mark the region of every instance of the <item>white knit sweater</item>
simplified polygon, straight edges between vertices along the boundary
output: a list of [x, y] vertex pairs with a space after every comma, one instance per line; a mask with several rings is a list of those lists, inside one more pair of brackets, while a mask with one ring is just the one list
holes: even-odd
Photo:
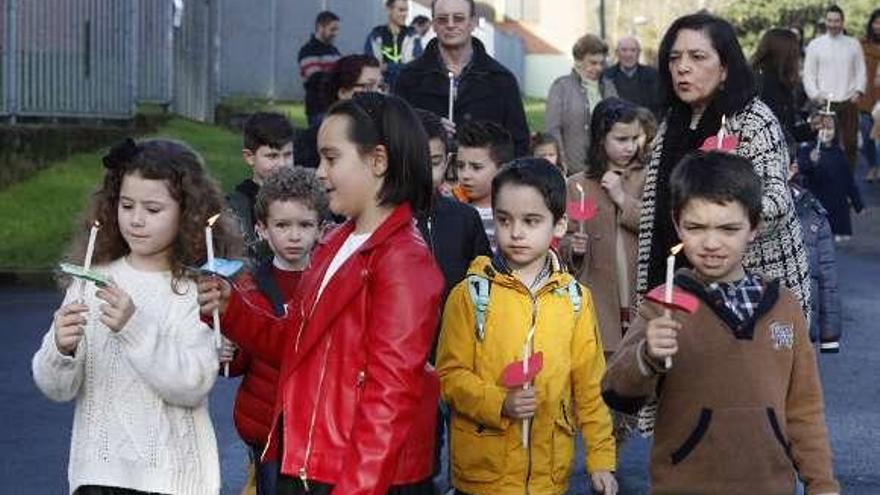
[[[188, 280], [180, 282], [177, 295], [172, 289], [170, 272], [140, 272], [121, 259], [96, 269], [111, 276], [117, 285], [130, 295], [137, 309], [125, 327], [115, 334], [99, 321], [101, 300], [96, 298], [94, 284], [86, 285], [85, 301], [90, 307], [85, 334], [72, 358], [59, 353], [54, 340], [54, 329], [50, 329], [33, 359], [32, 367], [36, 384], [47, 397], [56, 401], [76, 400], [68, 473], [70, 494], [83, 485], [113, 486], [165, 494], [217, 494], [220, 490], [219, 462], [216, 441], [208, 410], [208, 394], [217, 376], [218, 360], [211, 329], [199, 320], [196, 285]], [[78, 298], [78, 281], [67, 290], [64, 305]]]

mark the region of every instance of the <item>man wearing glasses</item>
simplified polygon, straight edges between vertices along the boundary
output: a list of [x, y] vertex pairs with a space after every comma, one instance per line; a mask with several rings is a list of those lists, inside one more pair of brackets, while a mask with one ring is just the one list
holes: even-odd
[[[471, 35], [477, 24], [474, 0], [434, 0], [432, 5], [433, 27], [437, 37], [429, 43], [422, 56], [404, 67], [401, 71], [394, 86], [394, 92], [409, 102], [413, 107], [425, 109], [448, 119], [452, 108], [452, 122], [446, 122], [450, 128], [469, 120], [487, 120], [495, 122], [508, 130], [513, 137], [516, 157], [528, 154], [528, 142], [529, 134], [518, 83], [512, 73], [486, 53], [484, 45]], [[454, 103], [449, 105], [451, 89]]]

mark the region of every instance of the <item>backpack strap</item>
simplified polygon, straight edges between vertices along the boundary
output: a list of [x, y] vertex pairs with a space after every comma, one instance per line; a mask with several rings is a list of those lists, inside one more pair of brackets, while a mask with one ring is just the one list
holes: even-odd
[[467, 284], [470, 296], [475, 308], [475, 335], [478, 341], [483, 342], [485, 335], [485, 330], [486, 314], [489, 303], [489, 295], [491, 282], [489, 279], [476, 275], [469, 275], [467, 279]]
[[582, 294], [580, 286], [576, 280], [572, 279], [569, 284], [567, 289], [568, 295], [574, 309], [575, 315], [578, 315], [581, 310], [582, 304]]

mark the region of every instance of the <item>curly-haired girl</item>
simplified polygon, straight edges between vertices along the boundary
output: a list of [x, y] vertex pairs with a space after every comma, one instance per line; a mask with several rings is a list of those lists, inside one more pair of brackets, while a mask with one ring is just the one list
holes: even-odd
[[[196, 287], [185, 268], [199, 263], [206, 257], [205, 226], [207, 219], [222, 209], [222, 196], [216, 183], [207, 174], [200, 156], [183, 143], [159, 139], [136, 143], [130, 139], [112, 149], [104, 159], [106, 169], [103, 184], [95, 194], [86, 220], [101, 222], [94, 252], [94, 270], [108, 277], [112, 283], [81, 292], [71, 285], [32, 363], [36, 385], [49, 398], [56, 401], [76, 400], [68, 472], [71, 494], [143, 493], [217, 494], [221, 490], [217, 447], [206, 399], [218, 373], [218, 356], [211, 330], [199, 318]], [[229, 256], [239, 244], [230, 234], [235, 231], [222, 221], [214, 227], [217, 252]], [[85, 242], [79, 237], [72, 245], [70, 258], [80, 261]]]

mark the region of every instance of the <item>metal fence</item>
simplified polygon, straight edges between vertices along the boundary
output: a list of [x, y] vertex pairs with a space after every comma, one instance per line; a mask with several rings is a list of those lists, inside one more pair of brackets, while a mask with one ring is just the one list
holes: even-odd
[[176, 113], [191, 119], [208, 122], [213, 121], [216, 101], [218, 76], [219, 26], [221, 11], [219, 2], [215, 0], [187, 0], [184, 5], [179, 25], [174, 27], [173, 52], [174, 95], [172, 109]]
[[250, 0], [221, 0], [222, 8], [219, 89], [221, 97], [239, 96], [285, 100], [298, 100], [303, 98], [303, 89], [298, 68], [298, 51], [309, 39], [314, 29], [314, 19], [324, 6], [341, 17], [341, 29], [335, 44], [343, 54], [363, 52], [366, 35], [373, 26], [387, 21], [383, 0], [264, 0], [257, 2]]
[[135, 68], [134, 44], [136, 3], [111, 0], [0, 0], [0, 9], [3, 13], [2, 83], [3, 101], [1, 112], [8, 116], [129, 118], [134, 112]]
[[[132, 119], [138, 103], [168, 104], [172, 111], [196, 120], [211, 121], [218, 99], [234, 96], [290, 100], [303, 98], [303, 88], [298, 72], [297, 53], [311, 36], [315, 16], [324, 6], [342, 17], [342, 30], [335, 43], [342, 53], [362, 52], [366, 35], [373, 26], [386, 22], [384, 2], [375, 0], [159, 0], [0, 0], [0, 115], [7, 120], [23, 117], [80, 117], [110, 119]], [[487, 48], [522, 81], [524, 66], [522, 41], [482, 23], [475, 34], [487, 43]], [[427, 8], [413, 1], [413, 16]]]
[[170, 0], [140, 0], [138, 8], [137, 41], [137, 102], [145, 103], [170, 104], [173, 97], [174, 72], [173, 74], [174, 34], [173, 22], [174, 6]]

